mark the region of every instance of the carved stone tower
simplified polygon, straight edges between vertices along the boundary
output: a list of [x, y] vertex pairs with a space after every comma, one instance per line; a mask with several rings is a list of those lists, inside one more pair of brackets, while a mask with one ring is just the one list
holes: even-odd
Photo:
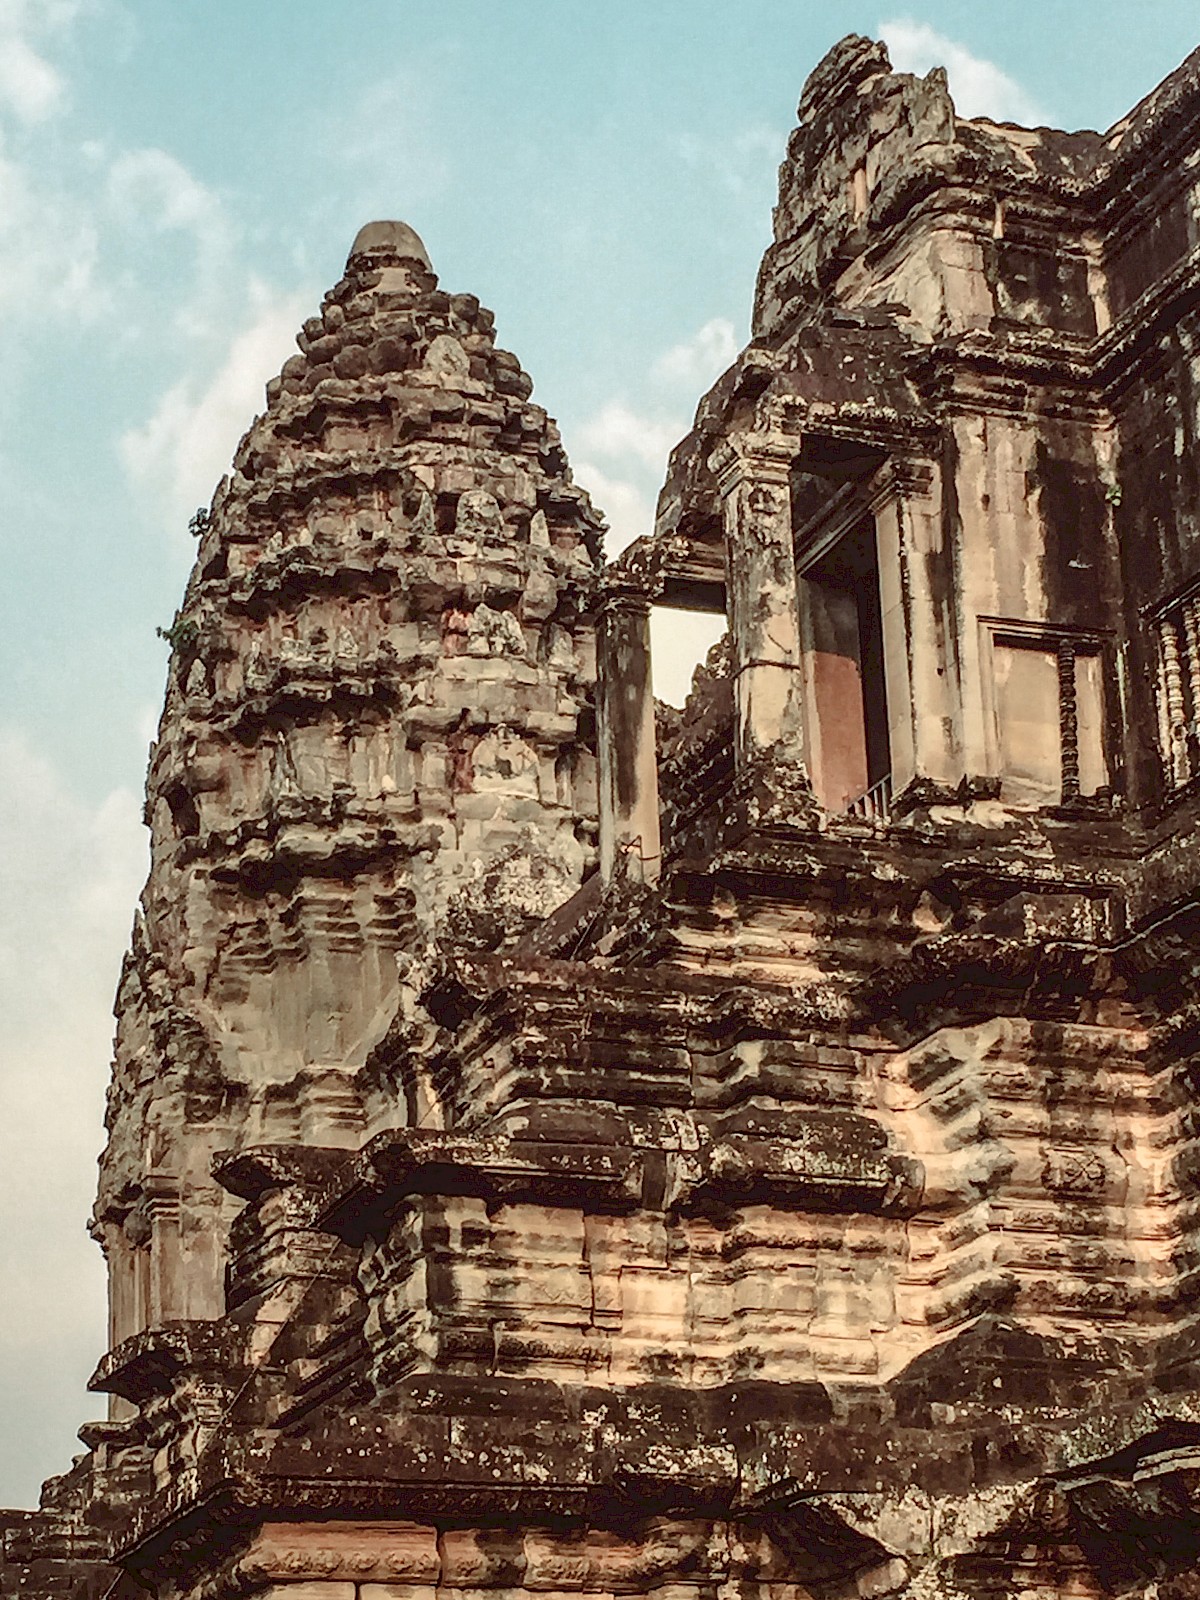
[[[597, 521], [569, 478], [555, 434], [473, 299], [438, 294], [419, 240], [396, 224], [368, 228], [217, 495], [183, 610], [150, 797], [155, 863], [121, 993], [117, 1070], [97, 1218], [114, 1276], [112, 1343], [92, 1382], [119, 1404], [82, 1434], [91, 1451], [5, 1534], [0, 1595], [98, 1600], [867, 1600], [1195, 1600], [1200, 1581], [1200, 52], [1103, 137], [958, 118], [944, 76], [893, 73], [883, 46], [852, 37], [828, 54], [802, 92], [747, 348], [705, 396], [670, 465], [654, 531], [595, 573]], [[654, 704], [649, 619], [654, 604], [714, 611], [729, 623], [681, 714]]]
[[110, 1263], [112, 1344], [163, 1321], [221, 1315], [230, 1200], [209, 1172], [214, 1151], [267, 1141], [355, 1147], [371, 1129], [358, 1075], [393, 1014], [405, 977], [436, 956], [439, 937], [469, 948], [499, 947], [570, 894], [595, 856], [595, 766], [586, 729], [594, 670], [588, 602], [602, 525], [569, 475], [558, 437], [515, 357], [495, 346], [492, 316], [471, 296], [440, 292], [421, 240], [403, 223], [372, 223], [358, 234], [343, 278], [305, 329], [205, 516], [194, 572], [172, 630], [170, 685], [146, 789], [153, 861], [119, 991], [117, 1052], [95, 1223]]

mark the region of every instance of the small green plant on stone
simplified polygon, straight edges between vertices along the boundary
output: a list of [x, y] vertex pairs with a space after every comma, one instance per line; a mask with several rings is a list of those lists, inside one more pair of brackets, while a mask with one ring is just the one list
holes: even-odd
[[193, 618], [181, 618], [178, 614], [169, 628], [156, 627], [157, 636], [167, 641], [173, 650], [186, 651], [195, 645], [199, 636], [199, 626]]

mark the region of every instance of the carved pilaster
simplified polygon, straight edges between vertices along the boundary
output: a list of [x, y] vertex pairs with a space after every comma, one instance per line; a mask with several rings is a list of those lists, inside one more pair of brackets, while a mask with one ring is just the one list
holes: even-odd
[[799, 762], [801, 749], [800, 637], [797, 609], [797, 586], [791, 519], [789, 472], [796, 441], [764, 433], [744, 433], [725, 440], [710, 459], [722, 497], [726, 544], [728, 602], [732, 643], [738, 765], [745, 768], [770, 750], [777, 759]]
[[650, 601], [634, 588], [622, 585], [610, 588], [603, 598], [598, 621], [598, 749], [600, 773], [600, 868], [606, 882], [621, 868], [646, 882], [658, 877], [661, 861], [656, 745], [650, 647]]

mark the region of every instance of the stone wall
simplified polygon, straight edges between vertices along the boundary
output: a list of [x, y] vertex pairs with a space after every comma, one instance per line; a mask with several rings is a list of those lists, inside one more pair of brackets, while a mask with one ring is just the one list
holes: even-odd
[[[960, 120], [941, 74], [892, 74], [883, 46], [851, 37], [822, 61], [802, 93], [748, 347], [705, 397], [672, 459], [655, 529], [597, 575], [599, 521], [570, 481], [556, 435], [474, 299], [438, 293], [421, 243], [399, 223], [368, 227], [202, 524], [149, 791], [154, 864], [122, 990], [110, 1133], [97, 1216], [113, 1270], [113, 1338], [92, 1382], [115, 1411], [83, 1432], [90, 1453], [4, 1534], [6, 1591], [134, 1600], [385, 1600], [635, 1594], [670, 1600], [1181, 1598], [1198, 1592], [1200, 1457], [1196, 1090], [1200, 980], [1200, 576], [1193, 560], [1200, 56], [1103, 137]], [[656, 602], [725, 613], [729, 625], [680, 714], [654, 704], [648, 612]]]

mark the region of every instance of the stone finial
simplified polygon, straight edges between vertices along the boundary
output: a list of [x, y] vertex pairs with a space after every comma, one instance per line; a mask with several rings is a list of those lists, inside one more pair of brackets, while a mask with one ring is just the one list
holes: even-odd
[[349, 261], [361, 256], [379, 255], [398, 260], [414, 260], [428, 270], [433, 270], [430, 258], [420, 237], [408, 224], [397, 220], [371, 221], [361, 228], [355, 238], [350, 252]]

